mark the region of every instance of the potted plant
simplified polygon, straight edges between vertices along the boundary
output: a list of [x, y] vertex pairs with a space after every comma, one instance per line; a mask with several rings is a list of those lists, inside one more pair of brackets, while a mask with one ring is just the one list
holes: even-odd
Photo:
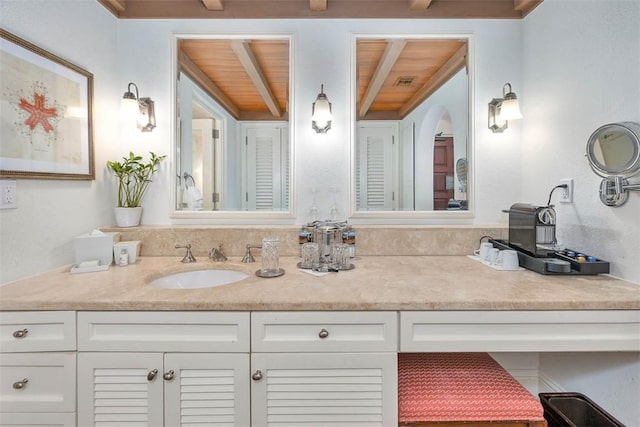
[[158, 170], [159, 163], [167, 156], [158, 156], [154, 153], [150, 151], [150, 159], [145, 164], [143, 157], [130, 152], [128, 157], [123, 157], [121, 162], [113, 161], [107, 161], [107, 166], [114, 174], [117, 178], [118, 182], [118, 201], [115, 210], [117, 226], [126, 227], [137, 226], [140, 222], [142, 212], [141, 201], [149, 185], [152, 181], [152, 177]]

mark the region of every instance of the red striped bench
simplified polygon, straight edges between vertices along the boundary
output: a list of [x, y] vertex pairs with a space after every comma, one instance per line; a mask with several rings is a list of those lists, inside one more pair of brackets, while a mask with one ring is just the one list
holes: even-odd
[[543, 409], [539, 401], [532, 395], [505, 370], [488, 353], [399, 353], [398, 358], [398, 398], [399, 426], [419, 427], [436, 425], [440, 427], [462, 426], [467, 427], [485, 426], [490, 427], [546, 427], [547, 424], [543, 417]]

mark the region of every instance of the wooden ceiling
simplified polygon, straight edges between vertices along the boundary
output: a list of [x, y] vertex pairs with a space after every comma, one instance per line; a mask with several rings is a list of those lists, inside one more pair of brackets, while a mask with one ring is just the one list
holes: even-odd
[[[246, 18], [426, 18], [457, 19], [473, 18], [522, 19], [544, 0], [97, 0], [116, 16], [123, 19]], [[289, 89], [289, 40], [235, 40], [193, 39], [180, 41], [178, 51], [180, 68], [207, 92], [237, 120], [287, 120]], [[466, 40], [446, 40], [430, 39], [408, 40], [358, 39], [356, 49], [357, 97], [356, 114], [358, 119], [397, 120], [405, 116], [460, 70], [466, 67], [468, 47]]]
[[140, 19], [160, 18], [164, 19], [187, 18], [223, 19], [228, 18], [242, 19], [247, 18], [257, 19], [262, 18], [412, 18], [465, 19], [469, 18], [492, 19], [522, 19], [544, 0], [97, 0], [119, 18]]
[[237, 120], [288, 120], [289, 72], [289, 41], [284, 39], [255, 39], [251, 40], [233, 39], [185, 39], [178, 42], [178, 56], [180, 69], [184, 72], [220, 104]]
[[468, 48], [466, 39], [361, 39], [356, 40], [356, 77], [357, 95], [356, 112], [359, 120], [397, 120], [402, 119], [462, 69], [466, 69]]

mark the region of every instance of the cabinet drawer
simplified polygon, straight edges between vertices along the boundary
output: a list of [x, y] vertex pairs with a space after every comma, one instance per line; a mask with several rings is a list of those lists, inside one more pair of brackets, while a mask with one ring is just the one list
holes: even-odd
[[0, 427], [13, 427], [20, 426], [31, 427], [35, 426], [42, 427], [76, 427], [76, 413], [0, 413]]
[[114, 351], [167, 352], [171, 351], [188, 352], [249, 352], [249, 313], [233, 312], [136, 312], [114, 311], [112, 312], [78, 312], [78, 351]]
[[252, 317], [252, 352], [346, 352], [397, 351], [397, 312], [253, 312]]
[[76, 388], [76, 357], [75, 353], [5, 353], [0, 355], [0, 412], [75, 412]]
[[567, 311], [443, 311], [421, 312], [400, 312], [401, 343], [400, 350], [406, 352], [425, 352], [444, 351], [461, 352], [488, 351], [492, 352], [511, 351], [640, 351], [640, 311], [632, 310], [588, 311], [571, 310]]
[[76, 349], [76, 335], [75, 312], [69, 311], [67, 312], [0, 312], [0, 347], [3, 352], [59, 351], [72, 351]]

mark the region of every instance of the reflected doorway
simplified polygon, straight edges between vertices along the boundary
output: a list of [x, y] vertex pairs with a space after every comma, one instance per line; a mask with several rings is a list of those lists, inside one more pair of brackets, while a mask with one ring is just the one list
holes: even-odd
[[453, 137], [436, 136], [434, 141], [433, 164], [433, 206], [434, 210], [447, 210], [449, 205], [449, 201], [454, 198], [454, 166], [453, 162], [454, 156], [454, 150]]

